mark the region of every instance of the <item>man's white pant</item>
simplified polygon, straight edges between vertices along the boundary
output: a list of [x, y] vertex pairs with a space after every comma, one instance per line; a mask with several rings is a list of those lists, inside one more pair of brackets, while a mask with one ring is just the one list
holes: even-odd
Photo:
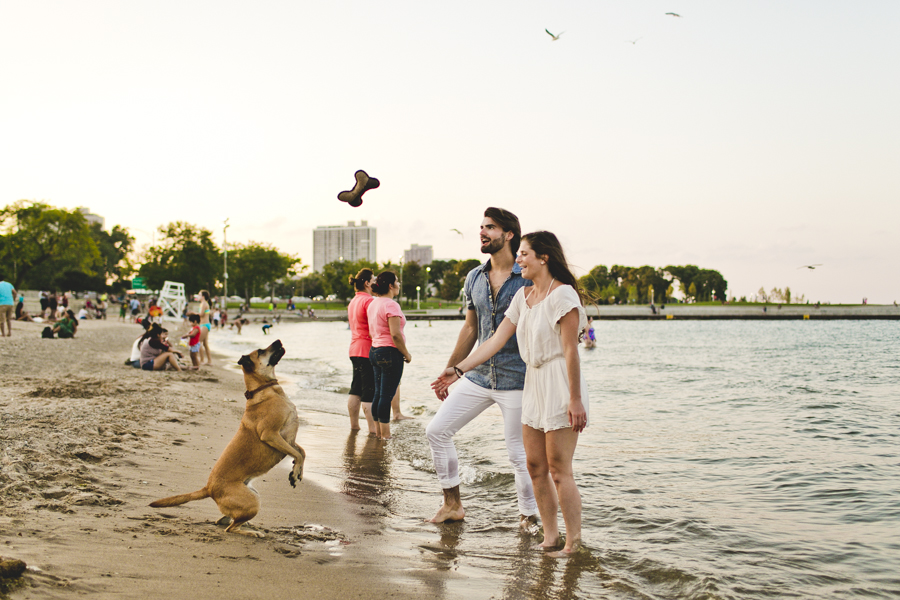
[[493, 404], [498, 404], [504, 421], [504, 435], [509, 459], [514, 469], [519, 511], [523, 515], [530, 516], [538, 513], [531, 480], [527, 470], [526, 456], [523, 441], [521, 415], [523, 390], [494, 390], [480, 387], [464, 377], [449, 394], [426, 429], [426, 435], [431, 447], [434, 464], [442, 489], [454, 488], [460, 484], [458, 457], [452, 437], [463, 427]]

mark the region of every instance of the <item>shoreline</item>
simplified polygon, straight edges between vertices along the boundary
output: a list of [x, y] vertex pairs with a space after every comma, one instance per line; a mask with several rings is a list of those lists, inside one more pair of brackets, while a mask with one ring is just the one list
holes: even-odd
[[378, 531], [368, 517], [374, 509], [307, 476], [294, 490], [287, 482], [287, 471], [281, 464], [254, 483], [262, 498], [260, 513], [246, 527], [266, 534], [264, 539], [228, 534], [214, 523], [222, 516], [211, 499], [166, 509], [148, 508], [153, 499], [202, 488], [216, 459], [235, 432], [244, 407], [242, 377], [222, 366], [204, 367], [198, 372], [144, 372], [122, 364], [141, 327], [109, 320], [84, 322], [74, 340], [42, 340], [40, 323], [14, 323], [13, 337], [0, 339], [0, 411], [4, 425], [0, 465], [0, 535], [3, 556], [23, 560], [29, 567], [19, 584], [8, 592], [8, 598], [68, 598], [89, 594], [96, 598], [141, 598], [168, 595], [214, 600], [226, 597], [305, 595], [316, 598], [340, 598], [367, 595], [432, 598], [449, 574], [413, 568], [411, 561], [384, 561], [385, 554], [406, 550], [389, 532]]
[[[900, 320], [900, 307], [889, 305], [859, 305], [847, 306], [825, 305], [816, 306], [803, 304], [715, 305], [667, 304], [664, 308], [657, 306], [655, 315], [649, 305], [603, 305], [589, 304], [585, 307], [587, 315], [599, 321], [608, 320], [748, 320], [771, 321], [798, 320]], [[464, 320], [464, 314], [459, 314], [458, 309], [412, 309], [404, 307], [404, 313], [408, 321], [447, 320]], [[279, 313], [283, 322], [347, 321], [346, 310], [320, 310], [313, 319], [284, 311]], [[253, 323], [272, 318], [268, 310], [252, 309], [245, 314]]]

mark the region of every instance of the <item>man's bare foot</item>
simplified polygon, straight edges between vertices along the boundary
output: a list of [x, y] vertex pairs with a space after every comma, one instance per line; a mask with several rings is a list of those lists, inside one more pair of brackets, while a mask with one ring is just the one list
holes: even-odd
[[412, 419], [415, 417], [408, 416], [401, 414], [397, 415], [394, 415], [392, 420], [395, 421], [400, 421], [405, 420]]
[[424, 520], [426, 522], [437, 523], [441, 523], [449, 521], [455, 521], [464, 520], [465, 516], [465, 511], [461, 505], [453, 506], [448, 506], [444, 503], [437, 512], [433, 518]]
[[524, 515], [520, 514], [519, 519], [519, 527], [523, 532], [532, 533], [536, 533], [538, 529], [537, 520], [537, 515]]

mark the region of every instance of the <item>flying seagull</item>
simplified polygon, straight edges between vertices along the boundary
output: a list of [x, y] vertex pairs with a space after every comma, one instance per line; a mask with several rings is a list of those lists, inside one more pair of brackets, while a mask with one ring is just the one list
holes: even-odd
[[626, 40], [626, 42], [631, 43], [634, 45], [635, 44], [641, 39], [643, 38], [641, 37], [638, 38], [633, 40]]
[[557, 41], [559, 38], [564, 32], [560, 32], [560, 34], [555, 35], [550, 32], [545, 28], [546, 33], [547, 33], [551, 36], [552, 40], [553, 41]]
[[824, 266], [821, 264], [814, 264], [812, 265], [805, 265], [798, 268], [799, 269], [807, 268], [808, 269], [813, 270], [817, 267], [820, 266]]
[[671, 16], [680, 18], [681, 16], [680, 14], [672, 12], [668, 12], [664, 14], [667, 15], [671, 15]]
[[460, 231], [457, 229], [453, 228], [449, 230], [452, 231], [454, 231], [461, 235], [463, 238], [464, 236], [464, 234]]

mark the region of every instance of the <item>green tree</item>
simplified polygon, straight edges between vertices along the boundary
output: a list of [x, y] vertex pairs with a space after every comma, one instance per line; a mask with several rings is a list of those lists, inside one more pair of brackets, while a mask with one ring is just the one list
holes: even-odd
[[67, 273], [79, 273], [87, 278], [98, 274], [93, 268], [99, 259], [100, 254], [84, 216], [77, 210], [70, 211], [53, 207], [43, 203], [22, 200], [0, 209], [0, 263], [7, 267], [9, 279], [18, 290], [28, 287], [39, 289], [55, 288], [65, 282], [64, 278]]
[[424, 268], [416, 262], [410, 262], [403, 265], [402, 293], [407, 302], [408, 307], [412, 301], [416, 296], [416, 287], [419, 286], [424, 290], [427, 282], [427, 274]]
[[103, 281], [104, 287], [91, 289], [104, 289], [108, 287], [115, 291], [123, 291], [126, 287], [125, 281], [131, 277], [133, 268], [128, 261], [128, 257], [133, 248], [134, 240], [126, 228], [115, 225], [110, 233], [103, 230], [99, 223], [91, 223], [90, 231], [99, 251], [99, 260], [95, 265], [95, 269]]
[[[370, 268], [377, 276], [378, 270], [376, 264], [365, 260], [359, 260], [354, 262], [342, 261], [334, 261], [325, 265], [322, 270], [321, 279], [324, 295], [334, 294], [338, 299], [345, 300], [352, 298], [355, 294], [355, 289], [349, 282], [349, 278], [356, 275], [362, 268]], [[308, 292], [306, 295], [312, 297]]]
[[689, 286], [687, 292], [687, 297], [691, 302], [696, 302], [698, 290], [696, 284], [692, 282]]
[[311, 298], [327, 295], [322, 275], [317, 272], [313, 273], [295, 280], [294, 291], [296, 295]]
[[[177, 221], [158, 228], [161, 239], [144, 254], [144, 261], [139, 270], [139, 275], [145, 278], [150, 289], [161, 289], [166, 280], [183, 283], [189, 296], [197, 293], [204, 288], [215, 294], [217, 282], [221, 281], [224, 267], [220, 250], [213, 241], [211, 231], [185, 222]], [[228, 259], [232, 259], [230, 251]]]
[[457, 300], [463, 287], [467, 273], [482, 263], [476, 259], [469, 259], [467, 260], [456, 261], [452, 268], [445, 272], [439, 295], [442, 299], [452, 301]]
[[270, 245], [253, 242], [245, 244], [233, 244], [229, 250], [229, 285], [238, 293], [243, 293], [246, 302], [254, 295], [268, 296], [276, 281], [291, 275], [299, 267], [300, 259], [291, 255], [281, 253], [275, 248]]

